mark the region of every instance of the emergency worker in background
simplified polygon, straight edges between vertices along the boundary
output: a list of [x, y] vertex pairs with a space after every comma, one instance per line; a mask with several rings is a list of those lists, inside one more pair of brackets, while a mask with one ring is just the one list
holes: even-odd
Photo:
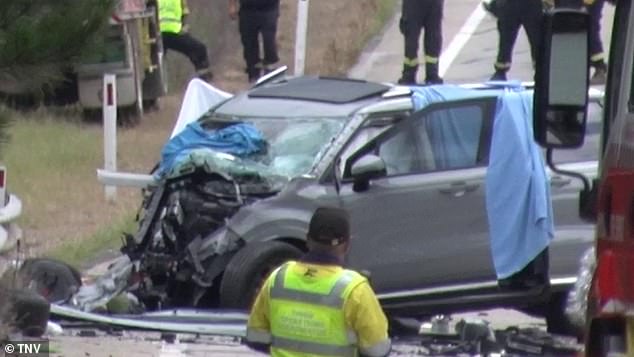
[[[274, 69], [273, 66], [279, 61], [277, 44], [276, 39], [280, 4], [279, 0], [229, 0], [229, 15], [232, 20], [238, 18], [239, 24], [239, 30], [243, 47], [243, 54], [246, 65], [246, 71], [249, 82], [254, 82], [263, 74], [268, 73]], [[260, 43], [259, 38], [262, 35], [263, 59], [260, 58]]]
[[593, 69], [591, 84], [605, 84], [607, 73], [607, 69], [601, 36], [601, 25], [602, 11], [604, 6], [605, 0], [584, 0], [587, 10], [590, 15], [590, 65]]
[[388, 323], [380, 305], [366, 278], [357, 272], [341, 268], [350, 243], [350, 231], [348, 213], [343, 209], [323, 206], [315, 211], [309, 224], [307, 239], [309, 251], [301, 260], [288, 262], [274, 271], [264, 283], [253, 305], [247, 326], [246, 342], [249, 347], [276, 356], [369, 356], [378, 357], [387, 356], [391, 349], [391, 342], [388, 336]]
[[494, 73], [490, 80], [499, 80], [503, 81], [507, 80], [507, 72], [510, 70], [512, 62], [512, 53], [520, 28], [523, 27], [527, 35], [530, 44], [531, 56], [534, 68], [537, 59], [541, 34], [543, 10], [542, 0], [496, 0], [490, 4], [485, 3], [485, 8], [495, 16], [497, 17], [497, 26], [499, 37], [498, 52], [496, 61], [494, 65]]
[[158, 0], [159, 19], [159, 23], [163, 44], [165, 50], [174, 50], [188, 57], [195, 68], [197, 76], [202, 79], [209, 82], [214, 78], [211, 70], [206, 47], [203, 43], [189, 34], [189, 26], [187, 22], [187, 18], [189, 11], [187, 4], [187, 0]]
[[424, 39], [423, 43], [425, 71], [425, 84], [439, 84], [444, 82], [439, 74], [439, 59], [442, 48], [442, 23], [444, 0], [403, 0], [402, 5], [402, 13], [399, 25], [401, 33], [404, 37], [404, 61], [402, 75], [398, 82], [400, 84], [411, 85], [416, 84], [419, 65], [418, 53], [421, 31], [424, 31]]

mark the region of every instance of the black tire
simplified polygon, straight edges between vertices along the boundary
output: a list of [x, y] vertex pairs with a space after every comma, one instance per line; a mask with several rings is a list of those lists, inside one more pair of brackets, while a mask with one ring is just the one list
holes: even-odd
[[260, 242], [248, 244], [237, 253], [231, 260], [227, 266], [223, 275], [220, 290], [220, 307], [224, 308], [239, 309], [249, 309], [255, 297], [258, 290], [268, 275], [276, 268], [287, 261], [299, 258], [302, 254], [301, 250], [287, 243], [280, 241], [271, 241], [267, 242]]
[[546, 317], [547, 331], [550, 333], [561, 335], [577, 337], [579, 338], [582, 334], [582, 332], [578, 327], [571, 323], [565, 313], [565, 310], [567, 298], [567, 292], [558, 292], [552, 294], [548, 305], [545, 310], [546, 310], [545, 319]]
[[8, 291], [9, 308], [4, 313], [7, 315], [0, 317], [1, 321], [8, 321], [9, 326], [16, 328], [21, 331], [23, 335], [30, 337], [40, 337], [45, 333], [50, 314], [50, 304], [46, 299], [35, 292], [27, 290], [9, 289]]
[[28, 287], [44, 297], [47, 301], [55, 303], [60, 302], [64, 302], [71, 298], [82, 284], [80, 273], [73, 267], [63, 262], [52, 259], [44, 258], [37, 258], [33, 259], [27, 259], [20, 268], [18, 276], [23, 287]]

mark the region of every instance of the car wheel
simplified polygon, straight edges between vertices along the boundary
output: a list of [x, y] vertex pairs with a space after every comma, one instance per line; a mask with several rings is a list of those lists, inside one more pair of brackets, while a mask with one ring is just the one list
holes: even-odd
[[64, 302], [71, 298], [77, 291], [82, 284], [80, 273], [74, 268], [68, 264], [53, 259], [43, 258], [26, 259], [19, 270], [18, 275], [22, 285], [37, 292], [50, 302]]
[[559, 293], [553, 293], [547, 306], [545, 315], [547, 327], [547, 331], [554, 334], [571, 336], [580, 337], [582, 332], [579, 328], [572, 324], [566, 315], [565, 310], [567, 299], [567, 293], [563, 292]]
[[250, 308], [258, 290], [269, 274], [276, 268], [285, 262], [291, 260], [296, 259], [301, 256], [302, 252], [301, 250], [287, 243], [279, 241], [271, 241], [267, 242], [260, 242], [248, 244], [237, 253], [228, 264], [224, 272], [220, 288], [220, 306], [224, 308], [246, 309]]
[[7, 289], [4, 298], [8, 299], [8, 304], [4, 305], [8, 307], [6, 310], [2, 309], [2, 316], [0, 316], [0, 322], [7, 322], [7, 325], [13, 328], [17, 328], [24, 335], [30, 337], [40, 337], [45, 333], [50, 315], [50, 303], [43, 297], [33, 291], [13, 289]]

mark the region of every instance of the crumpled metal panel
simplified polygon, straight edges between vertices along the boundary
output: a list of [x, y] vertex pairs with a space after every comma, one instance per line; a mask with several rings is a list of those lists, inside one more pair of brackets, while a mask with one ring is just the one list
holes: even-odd
[[83, 311], [92, 311], [97, 308], [105, 306], [112, 298], [118, 295], [128, 288], [128, 280], [134, 268], [134, 262], [130, 261], [128, 257], [124, 255], [116, 259], [106, 273], [96, 279], [94, 283], [88, 284], [81, 286], [78, 292], [74, 295], [70, 303], [76, 308]]

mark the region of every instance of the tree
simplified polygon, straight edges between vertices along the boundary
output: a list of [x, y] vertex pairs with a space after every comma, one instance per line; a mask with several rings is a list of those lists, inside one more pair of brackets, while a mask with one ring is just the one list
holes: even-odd
[[7, 94], [18, 94], [31, 93], [41, 90], [44, 85], [62, 80], [64, 71], [79, 61], [81, 57], [98, 46], [100, 35], [104, 30], [114, 6], [114, 0], [0, 0], [0, 92]]

